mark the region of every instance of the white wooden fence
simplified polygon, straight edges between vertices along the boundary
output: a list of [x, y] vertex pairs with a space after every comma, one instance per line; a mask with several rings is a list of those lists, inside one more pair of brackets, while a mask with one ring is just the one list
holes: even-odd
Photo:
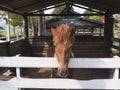
[[0, 90], [17, 90], [20, 88], [35, 88], [52, 89], [120, 89], [119, 69], [120, 67], [120, 58], [72, 58], [70, 59], [69, 68], [94, 68], [111, 69], [115, 69], [115, 71], [112, 79], [102, 79], [84, 80], [66, 79], [58, 78], [48, 79], [50, 78], [44, 79], [40, 79], [24, 78], [20, 77], [20, 72], [19, 68], [52, 68], [56, 68], [57, 66], [56, 58], [49, 58], [31, 57], [0, 57], [0, 67], [14, 67], [16, 68], [17, 76], [14, 78], [8, 81], [0, 81]]

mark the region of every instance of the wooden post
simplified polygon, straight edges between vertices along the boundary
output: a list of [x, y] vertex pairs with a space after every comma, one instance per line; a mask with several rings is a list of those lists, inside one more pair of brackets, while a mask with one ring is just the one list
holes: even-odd
[[71, 4], [70, 0], [66, 0], [66, 14], [70, 14], [70, 11], [72, 7], [72, 2]]
[[69, 0], [66, 0], [66, 11], [67, 9], [66, 14], [68, 14], [70, 13], [70, 7]]
[[113, 24], [114, 20], [111, 14], [107, 13], [105, 16], [105, 26], [104, 30], [105, 28], [104, 32], [105, 42], [105, 46], [106, 56], [109, 57], [110, 57], [112, 44], [113, 40], [112, 41], [113, 37]]
[[100, 28], [100, 34], [98, 35], [102, 36], [102, 28]]
[[[46, 32], [47, 34], [46, 27], [46, 23], [45, 16], [42, 16], [42, 24], [43, 28], [42, 26], [43, 34], [45, 36], [47, 36]], [[44, 15], [44, 12], [43, 13]]]
[[7, 16], [6, 20], [7, 26], [7, 41], [10, 41], [10, 27], [9, 16], [9, 12], [7, 12]]
[[23, 15], [24, 23], [24, 30], [25, 38], [28, 39], [29, 38], [28, 29], [28, 22], [27, 15], [25, 14]]
[[[38, 16], [38, 32], [36, 29], [37, 33], [35, 33], [39, 36], [43, 35], [42, 34], [42, 30], [41, 32], [42, 29], [41, 27], [42, 19], [41, 21], [41, 16]], [[38, 13], [39, 14], [41, 14], [40, 10]]]
[[23, 15], [24, 23], [24, 28], [25, 40], [25, 55], [28, 56], [29, 56], [30, 52], [30, 48], [29, 39], [28, 26], [28, 22], [27, 15], [25, 14]]

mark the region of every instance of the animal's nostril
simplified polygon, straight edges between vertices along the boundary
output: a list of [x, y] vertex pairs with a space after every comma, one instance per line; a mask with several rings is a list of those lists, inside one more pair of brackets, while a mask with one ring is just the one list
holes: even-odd
[[68, 73], [66, 69], [61, 69], [63, 70], [59, 69], [58, 70], [58, 75], [61, 77], [67, 77]]
[[66, 71], [65, 70], [60, 72], [61, 76], [65, 76], [66, 75]]

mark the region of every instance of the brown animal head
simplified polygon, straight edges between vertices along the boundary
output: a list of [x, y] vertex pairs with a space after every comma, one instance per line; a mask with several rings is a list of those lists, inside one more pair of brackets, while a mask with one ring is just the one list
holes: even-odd
[[66, 24], [62, 24], [55, 29], [51, 29], [51, 30], [53, 37], [54, 44], [55, 48], [55, 53], [57, 58], [58, 64], [58, 75], [61, 77], [67, 77], [68, 73], [68, 65], [71, 54], [71, 46], [73, 45], [75, 38], [75, 31], [76, 29], [74, 25], [72, 26], [71, 27]]

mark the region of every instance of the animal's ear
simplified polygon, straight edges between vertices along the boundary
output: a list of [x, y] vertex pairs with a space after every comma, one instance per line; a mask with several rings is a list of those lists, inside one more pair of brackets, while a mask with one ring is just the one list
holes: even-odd
[[52, 27], [51, 32], [54, 38], [57, 34], [57, 33], [56, 29], [53, 29]]

